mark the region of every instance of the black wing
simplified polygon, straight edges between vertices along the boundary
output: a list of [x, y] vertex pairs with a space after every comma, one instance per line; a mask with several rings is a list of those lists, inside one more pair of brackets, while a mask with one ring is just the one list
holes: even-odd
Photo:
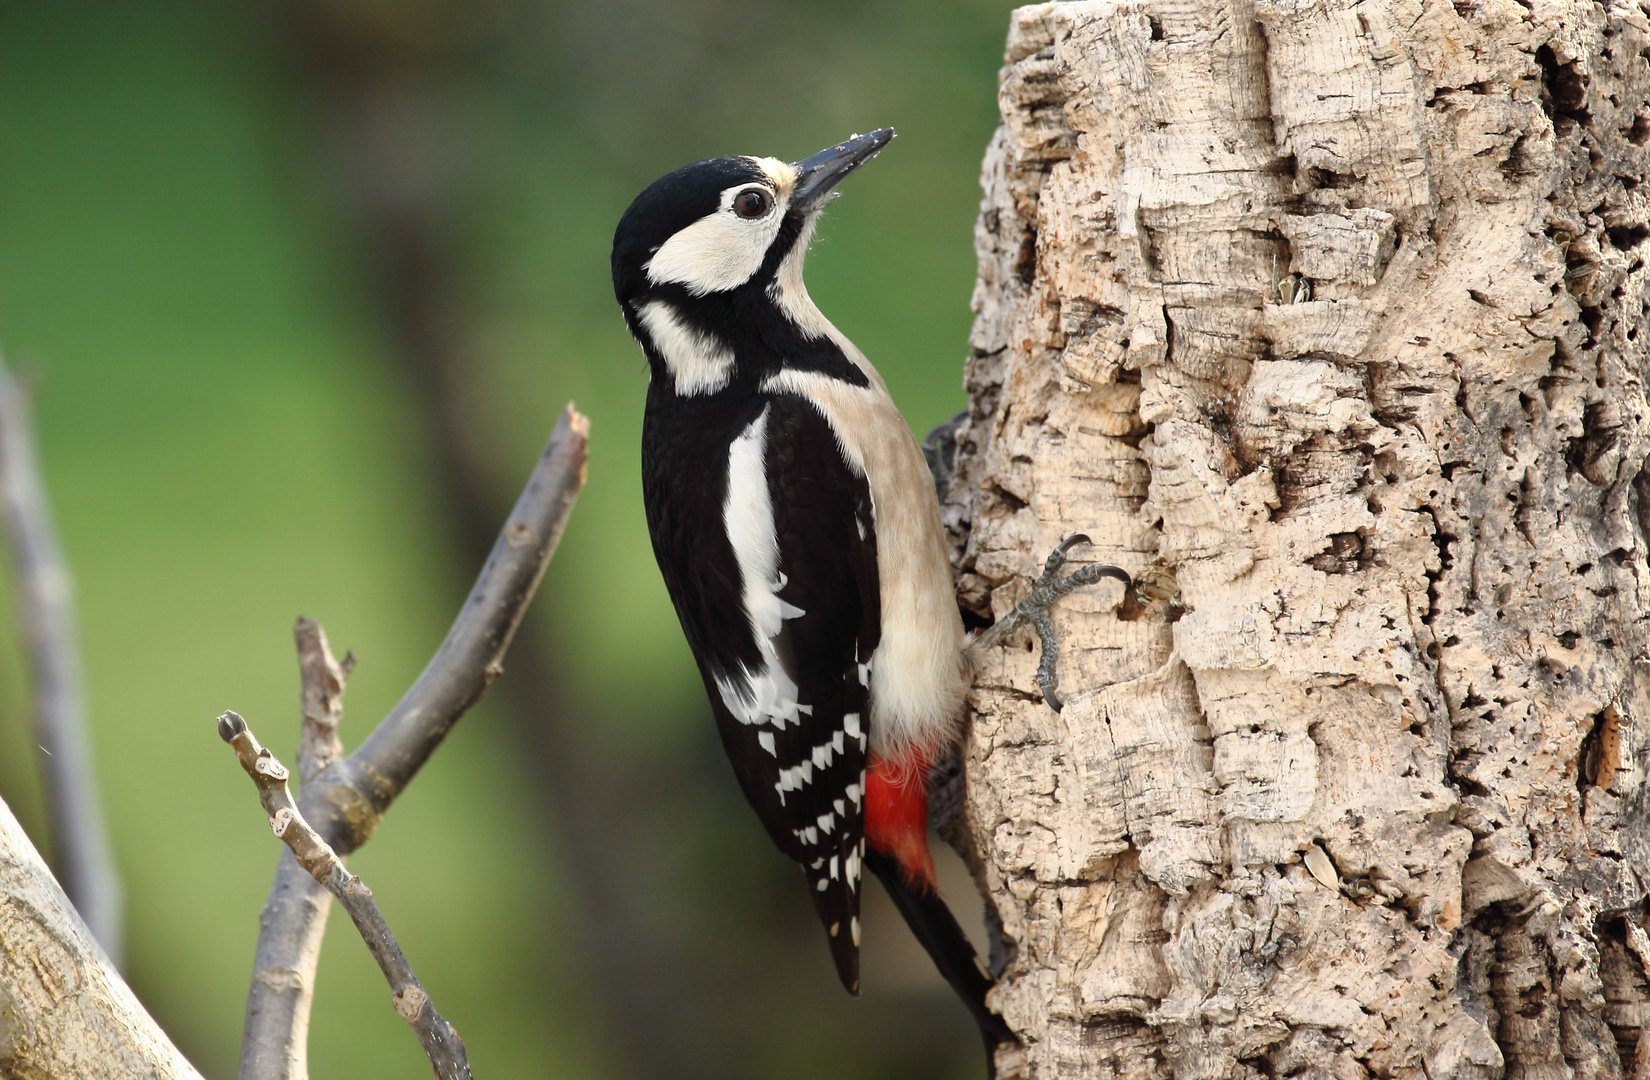
[[781, 578], [780, 599], [799, 614], [786, 618], [773, 644], [781, 664], [797, 687], [799, 703], [813, 710], [775, 734], [774, 749], [746, 784], [747, 793], [779, 768], [762, 797], [779, 803], [753, 801], [766, 821], [778, 818], [788, 826], [794, 845], [790, 852], [801, 862], [844, 987], [857, 994], [860, 890], [864, 855], [863, 801], [869, 727], [869, 665], [880, 636], [880, 606], [873, 509], [866, 479], [849, 466], [828, 423], [812, 405], [797, 396], [775, 396], [768, 417], [766, 464]]
[[[644, 447], [644, 483], [656, 553], [689, 642], [699, 662], [725, 748], [744, 792], [779, 848], [802, 865], [844, 986], [857, 993], [859, 891], [862, 879], [864, 778], [869, 718], [868, 664], [879, 637], [880, 613], [873, 514], [868, 485], [845, 461], [829, 424], [811, 404], [793, 395], [776, 395], [747, 402], [734, 416], [705, 404], [695, 424], [681, 407], [649, 413], [651, 432]], [[726, 515], [732, 472], [757, 467], [766, 483], [767, 507], [738, 515], [744, 534], [730, 537]], [[747, 562], [755, 534], [771, 535], [770, 557], [754, 585], [764, 594], [768, 618], [753, 617], [738, 547], [743, 543]], [[760, 457], [748, 456], [760, 434]]]

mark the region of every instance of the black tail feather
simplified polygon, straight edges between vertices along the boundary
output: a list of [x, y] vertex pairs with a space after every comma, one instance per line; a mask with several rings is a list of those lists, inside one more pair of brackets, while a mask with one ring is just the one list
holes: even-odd
[[1018, 1042], [1002, 1018], [989, 1009], [984, 998], [993, 983], [980, 964], [975, 950], [948, 907], [936, 892], [911, 886], [894, 857], [867, 848], [864, 863], [881, 881], [912, 932], [928, 953], [942, 976], [958, 995], [975, 1019], [985, 1044], [989, 1071], [994, 1071], [994, 1057], [997, 1047]]
[[819, 890], [810, 876], [809, 884], [819, 918], [827, 933], [829, 946], [839, 979], [847, 992], [856, 997], [860, 994], [859, 923], [860, 896], [858, 891], [861, 883], [857, 878], [851, 881], [844, 875], [836, 879], [822, 877], [818, 880], [828, 883], [826, 890]]

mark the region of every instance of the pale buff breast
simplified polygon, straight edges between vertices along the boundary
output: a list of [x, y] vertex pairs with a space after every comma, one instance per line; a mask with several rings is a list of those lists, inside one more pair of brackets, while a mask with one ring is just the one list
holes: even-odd
[[918, 444], [875, 370], [833, 326], [831, 336], [868, 376], [872, 385], [860, 388], [813, 372], [786, 371], [767, 381], [769, 391], [795, 393], [818, 406], [837, 436], [845, 458], [868, 478], [874, 513], [883, 631], [872, 661], [870, 749], [885, 759], [900, 760], [913, 745], [933, 750], [953, 740], [965, 692], [964, 637], [932, 478]]

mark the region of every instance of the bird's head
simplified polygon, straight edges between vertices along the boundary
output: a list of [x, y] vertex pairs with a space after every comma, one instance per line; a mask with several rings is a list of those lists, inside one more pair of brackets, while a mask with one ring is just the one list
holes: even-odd
[[690, 164], [655, 181], [635, 199], [618, 223], [612, 254], [614, 291], [634, 331], [640, 335], [639, 313], [653, 301], [661, 301], [678, 312], [706, 301], [720, 307], [742, 300], [747, 303], [775, 302], [791, 276], [800, 289], [800, 266], [815, 220], [837, 184], [886, 145], [895, 133], [888, 127], [849, 139], [793, 164], [770, 158], [724, 156]]

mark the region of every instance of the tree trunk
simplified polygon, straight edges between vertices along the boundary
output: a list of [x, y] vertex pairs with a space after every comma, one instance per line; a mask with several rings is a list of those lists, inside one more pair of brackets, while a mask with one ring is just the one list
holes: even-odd
[[985, 157], [968, 415], [948, 504], [965, 602], [983, 617], [1005, 614], [1056, 541], [1087, 532], [1095, 558], [1177, 583], [1180, 604], [1120, 619], [1114, 584], [1076, 594], [1059, 609], [1063, 714], [1040, 703], [1028, 635], [984, 664], [966, 756], [966, 822], [1002, 934], [995, 1004], [1026, 1044], [998, 1064], [1021, 1077], [1650, 1077], [1650, 939], [1643, 928], [1650, 864], [1650, 668], [1646, 656], [1646, 397], [1650, 33], [1639, 5], [1500, 0], [1150, 0], [1038, 5], [1013, 15], [1000, 94], [1003, 124]]
[[0, 800], [0, 1078], [7, 1080], [202, 1080], [144, 1010], [93, 938], [5, 803]]

